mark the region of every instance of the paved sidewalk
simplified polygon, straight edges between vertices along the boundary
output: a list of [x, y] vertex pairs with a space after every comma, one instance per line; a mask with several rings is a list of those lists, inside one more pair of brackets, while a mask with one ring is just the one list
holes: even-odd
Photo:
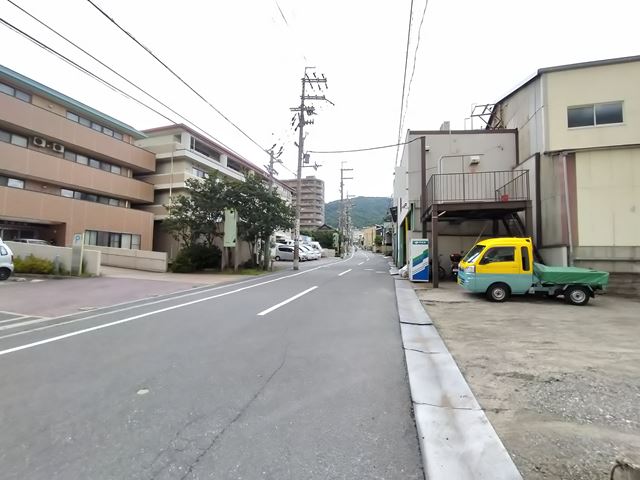
[[211, 285], [229, 282], [253, 277], [250, 275], [231, 274], [209, 273], [183, 273], [161, 272], [152, 272], [107, 266], [101, 266], [101, 277], [120, 278], [161, 281], [177, 283], [187, 283], [194, 286], [205, 285]]

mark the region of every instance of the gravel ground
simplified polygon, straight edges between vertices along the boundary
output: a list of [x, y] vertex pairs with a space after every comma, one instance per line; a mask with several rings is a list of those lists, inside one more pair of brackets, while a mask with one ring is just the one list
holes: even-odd
[[612, 462], [617, 456], [640, 452], [640, 302], [608, 296], [598, 297], [585, 307], [568, 306], [558, 299], [514, 298], [503, 304], [491, 303], [463, 291], [454, 284], [445, 284], [443, 289], [419, 289], [418, 294], [494, 427], [526, 480], [556, 479], [561, 480], [608, 480]]

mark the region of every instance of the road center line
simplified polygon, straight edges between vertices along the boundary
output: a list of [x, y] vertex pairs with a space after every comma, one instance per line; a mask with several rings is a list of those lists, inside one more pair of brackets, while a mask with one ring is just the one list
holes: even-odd
[[264, 310], [257, 314], [259, 316], [263, 316], [285, 305], [318, 288], [316, 285], [310, 288], [289, 298], [289, 299], [283, 301], [265, 310]]
[[340, 276], [345, 275], [345, 274], [350, 272], [351, 270], [352, 272], [352, 269], [348, 269], [348, 270], [341, 272], [343, 273], [338, 274], [338, 276]]
[[362, 265], [366, 262], [363, 261], [363, 262], [358, 263], [358, 266]]

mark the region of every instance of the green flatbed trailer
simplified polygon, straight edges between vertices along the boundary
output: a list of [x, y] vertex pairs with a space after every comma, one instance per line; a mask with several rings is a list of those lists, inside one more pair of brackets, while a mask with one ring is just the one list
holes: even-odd
[[541, 292], [553, 297], [559, 295], [563, 295], [568, 302], [577, 305], [583, 305], [587, 303], [590, 297], [594, 297], [596, 291], [605, 291], [608, 284], [609, 276], [608, 272], [576, 267], [564, 267], [550, 266], [534, 263], [533, 274], [534, 283], [532, 287], [532, 293]]

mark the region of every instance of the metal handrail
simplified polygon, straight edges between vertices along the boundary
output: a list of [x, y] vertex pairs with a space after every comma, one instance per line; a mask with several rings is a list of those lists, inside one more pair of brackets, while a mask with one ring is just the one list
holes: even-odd
[[470, 173], [457, 173], [433, 174], [427, 183], [426, 196], [427, 208], [435, 203], [470, 202], [499, 202], [529, 200], [529, 184], [528, 171], [497, 170], [493, 171]]

